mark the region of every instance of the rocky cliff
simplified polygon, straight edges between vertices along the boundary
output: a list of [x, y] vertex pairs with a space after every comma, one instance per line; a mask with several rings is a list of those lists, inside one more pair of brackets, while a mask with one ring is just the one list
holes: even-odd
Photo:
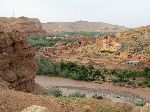
[[[18, 90], [29, 92], [33, 90], [34, 88], [34, 78], [36, 73], [36, 69], [34, 59], [34, 53], [31, 47], [31, 46], [26, 43], [25, 38], [21, 33], [21, 32], [15, 29], [10, 27], [10, 28], [2, 26], [0, 26], [0, 77], [1, 81], [0, 86], [4, 81], [10, 87], [12, 87]], [[3, 83], [5, 86], [7, 85]]]
[[10, 17], [12, 18], [0, 17], [0, 25], [4, 25], [10, 27], [8, 28], [12, 27], [17, 30], [21, 32], [23, 34], [28, 36], [31, 35], [42, 35], [46, 34], [46, 30], [45, 32], [42, 28], [42, 26], [39, 20], [40, 19], [34, 18], [22, 17], [16, 18]]

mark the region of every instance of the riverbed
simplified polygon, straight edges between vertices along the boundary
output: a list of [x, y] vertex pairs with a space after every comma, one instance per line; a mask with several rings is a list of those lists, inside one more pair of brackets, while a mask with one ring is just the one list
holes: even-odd
[[42, 86], [46, 88], [52, 87], [52, 86], [60, 88], [62, 91], [66, 91], [68, 94], [70, 91], [74, 91], [74, 90], [88, 93], [89, 94], [93, 93], [94, 94], [98, 94], [104, 96], [111, 97], [110, 99], [116, 98], [120, 98], [118, 100], [122, 99], [131, 100], [138, 100], [143, 102], [149, 102], [150, 100], [150, 88], [129, 88], [125, 87], [115, 86], [114, 85], [110, 83], [106, 83], [100, 84], [92, 82], [80, 81], [70, 79], [66, 78], [57, 77], [53, 77], [38, 75], [40, 76], [36, 76], [35, 81], [37, 83]]

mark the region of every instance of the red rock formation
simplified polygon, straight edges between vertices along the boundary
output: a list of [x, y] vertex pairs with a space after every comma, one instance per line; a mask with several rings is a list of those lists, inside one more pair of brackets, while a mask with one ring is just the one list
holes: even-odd
[[39, 20], [40, 19], [32, 18], [23, 17], [15, 18], [10, 18], [0, 17], [0, 24], [3, 25], [8, 25], [8, 28], [10, 28], [9, 30], [13, 29], [11, 28], [12, 26], [14, 30], [15, 29], [19, 31], [23, 34], [27, 36], [34, 35], [45, 35], [46, 33], [47, 32], [42, 29], [42, 26]]
[[95, 47], [100, 49], [103, 50], [114, 52], [119, 51], [117, 50], [121, 49], [122, 46], [121, 45], [118, 41], [117, 38], [116, 39], [114, 35], [105, 35], [107, 36], [98, 37], [96, 38]]
[[18, 90], [29, 92], [33, 90], [34, 88], [34, 78], [36, 73], [36, 69], [34, 59], [34, 53], [30, 45], [28, 45], [24, 39], [26, 38], [18, 31], [13, 29], [10, 30], [10, 31], [1, 27], [0, 28], [0, 78], [5, 81], [9, 83], [10, 85]]

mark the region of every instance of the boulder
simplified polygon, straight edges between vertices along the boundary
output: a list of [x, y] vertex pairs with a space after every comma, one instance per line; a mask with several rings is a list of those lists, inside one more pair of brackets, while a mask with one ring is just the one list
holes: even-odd
[[89, 105], [85, 105], [82, 110], [82, 112], [92, 112], [92, 107]]
[[32, 106], [31, 106], [21, 111], [22, 112], [48, 112], [48, 109], [45, 107], [43, 107], [34, 105]]
[[146, 103], [140, 110], [140, 112], [150, 112], [150, 104], [148, 103]]

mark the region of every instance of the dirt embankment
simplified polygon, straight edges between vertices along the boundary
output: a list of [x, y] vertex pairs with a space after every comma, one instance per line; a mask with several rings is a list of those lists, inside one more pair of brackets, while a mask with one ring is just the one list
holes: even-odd
[[27, 44], [25, 40], [25, 38], [21, 33], [21, 32], [16, 30], [16, 29], [9, 27], [9, 31], [8, 28], [8, 26], [0, 26], [0, 81], [1, 79], [0, 85], [4, 86], [2, 87], [14, 88], [17, 90], [25, 91], [29, 92], [34, 90], [34, 78], [36, 74], [36, 70], [34, 58], [34, 54], [33, 50], [30, 45]]
[[71, 109], [73, 109], [64, 102], [60, 100], [55, 99], [57, 98], [43, 96], [39, 96], [28, 93], [7, 90], [2, 90], [0, 93], [0, 112], [20, 112], [24, 109], [33, 105], [36, 105], [46, 107], [49, 111], [50, 112], [71, 112]]

